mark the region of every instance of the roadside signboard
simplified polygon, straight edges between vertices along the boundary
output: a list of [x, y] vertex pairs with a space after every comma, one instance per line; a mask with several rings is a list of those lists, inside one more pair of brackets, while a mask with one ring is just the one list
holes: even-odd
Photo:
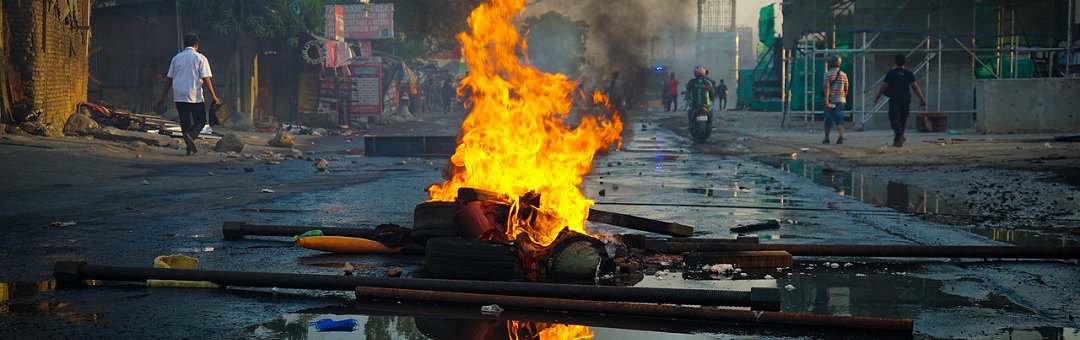
[[385, 39], [394, 37], [393, 18], [394, 4], [357, 4], [355, 5], [327, 5], [325, 9], [326, 21], [326, 36], [335, 39], [339, 37], [361, 40], [370, 39]]

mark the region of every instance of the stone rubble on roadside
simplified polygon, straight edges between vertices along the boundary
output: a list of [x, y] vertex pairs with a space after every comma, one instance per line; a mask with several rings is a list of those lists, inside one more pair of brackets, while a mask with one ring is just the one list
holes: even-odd
[[238, 153], [243, 151], [245, 145], [242, 139], [238, 134], [234, 133], [229, 133], [224, 135], [216, 144], [213, 151], [220, 152], [227, 152]]

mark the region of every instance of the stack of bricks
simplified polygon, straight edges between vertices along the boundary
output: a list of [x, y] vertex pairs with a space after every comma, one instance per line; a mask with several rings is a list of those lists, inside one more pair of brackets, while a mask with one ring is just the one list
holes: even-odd
[[87, 12], [89, 7], [88, 0], [53, 0], [49, 1], [5, 1], [3, 9], [4, 21], [10, 28], [10, 62], [21, 76], [25, 97], [21, 102], [13, 103], [17, 110], [34, 120], [61, 128], [68, 117], [75, 112], [79, 103], [86, 101], [88, 74], [87, 37], [89, 33]]

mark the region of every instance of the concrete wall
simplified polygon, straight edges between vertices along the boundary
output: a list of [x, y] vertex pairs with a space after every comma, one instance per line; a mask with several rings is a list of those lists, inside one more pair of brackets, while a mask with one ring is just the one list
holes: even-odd
[[709, 76], [718, 82], [722, 79], [724, 79], [729, 88], [729, 99], [733, 99], [736, 89], [734, 85], [737, 83], [738, 59], [738, 40], [736, 32], [722, 32], [718, 33], [703, 33], [699, 35], [697, 42], [697, 62], [706, 66], [709, 70]]
[[1080, 132], [1080, 78], [1036, 78], [1027, 79], [978, 80], [976, 84], [976, 96], [977, 100], [975, 126], [979, 133], [1029, 133], [1052, 132]]
[[88, 0], [65, 0], [61, 1], [5, 1], [3, 10], [11, 31], [10, 57], [15, 70], [21, 77], [26, 98], [12, 105], [16, 122], [38, 122], [43, 124], [49, 134], [62, 134], [62, 127], [69, 115], [75, 112], [78, 104], [86, 100], [88, 67], [87, 56], [88, 16], [86, 12], [90, 6]]

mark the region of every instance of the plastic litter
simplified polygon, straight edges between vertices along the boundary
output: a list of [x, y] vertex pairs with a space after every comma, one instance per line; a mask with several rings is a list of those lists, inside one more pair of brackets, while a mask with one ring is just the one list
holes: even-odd
[[325, 318], [311, 323], [320, 332], [339, 331], [352, 332], [358, 325], [358, 321], [354, 319], [334, 320], [327, 318]]
[[499, 306], [496, 304], [491, 304], [493, 305], [482, 306], [481, 308], [481, 312], [483, 315], [496, 316], [500, 315], [504, 310]]
[[294, 241], [299, 241], [301, 238], [313, 236], [324, 236], [324, 234], [321, 230], [315, 229], [313, 229], [298, 235], [294, 235]]

